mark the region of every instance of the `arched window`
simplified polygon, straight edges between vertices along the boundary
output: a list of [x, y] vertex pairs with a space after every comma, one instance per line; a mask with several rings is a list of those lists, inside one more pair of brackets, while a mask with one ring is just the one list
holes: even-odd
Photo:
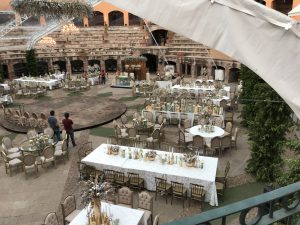
[[11, 21], [15, 19], [15, 14], [11, 13], [1, 13], [0, 16], [0, 24], [4, 24], [9, 22], [10, 21]]
[[103, 13], [98, 11], [95, 11], [91, 14], [90, 14], [88, 18], [89, 22], [89, 26], [104, 26], [104, 18]]
[[66, 62], [64, 61], [58, 60], [60, 61], [57, 61], [53, 62], [53, 64], [54, 68], [62, 72], [64, 72], [62, 71], [66, 72]]
[[[168, 31], [163, 29], [157, 29], [159, 30], [152, 31], [152, 33], [155, 39], [159, 45], [165, 45], [167, 39], [167, 35]], [[152, 44], [155, 45], [156, 45], [155, 41], [153, 40], [152, 39]]]
[[72, 60], [71, 63], [71, 67], [72, 73], [82, 73], [84, 72], [83, 61], [81, 60]]
[[129, 26], [140, 25], [141, 21], [141, 20], [142, 19], [137, 16], [133, 14], [129, 13], [128, 12], [129, 18]]
[[48, 63], [44, 61], [38, 61], [37, 64], [37, 74], [40, 75], [45, 75], [43, 74], [48, 73]]
[[147, 58], [146, 65], [147, 68], [150, 73], [156, 72], [157, 70], [158, 60], [156, 55], [147, 53], [145, 54], [141, 55]]
[[105, 70], [108, 72], [116, 72], [117, 70], [117, 60], [115, 59], [109, 59], [105, 60]]
[[40, 26], [40, 24], [39, 17], [37, 16], [32, 16], [30, 17], [25, 21], [21, 24], [24, 26]]
[[80, 27], [84, 27], [83, 19], [79, 17], [80, 18], [77, 18], [73, 19], [73, 22], [75, 26]]
[[113, 11], [108, 14], [109, 20], [109, 26], [124, 26], [124, 16], [122, 12], [118, 11]]
[[26, 64], [24, 63], [17, 63], [13, 65], [14, 69], [15, 76], [20, 77], [24, 75], [24, 76], [27, 75], [28, 71], [27, 73]]

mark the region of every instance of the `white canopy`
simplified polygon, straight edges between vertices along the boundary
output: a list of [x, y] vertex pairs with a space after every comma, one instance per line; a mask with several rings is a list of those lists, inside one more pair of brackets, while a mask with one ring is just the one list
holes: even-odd
[[155, 23], [167, 29], [180, 34], [222, 52], [246, 65], [273, 87], [290, 106], [300, 119], [300, 65], [299, 61], [300, 51], [300, 32], [293, 25], [292, 19], [285, 15], [274, 10], [268, 8], [252, 0], [103, 0], [145, 19]]
[[300, 4], [298, 5], [288, 13], [288, 16], [300, 16]]

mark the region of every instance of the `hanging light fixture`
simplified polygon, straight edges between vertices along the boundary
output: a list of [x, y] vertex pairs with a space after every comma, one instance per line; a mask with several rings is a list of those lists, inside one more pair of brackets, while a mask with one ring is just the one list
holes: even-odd
[[63, 31], [61, 32], [67, 36], [69, 36], [71, 34], [75, 34], [79, 33], [79, 28], [74, 25], [74, 23], [67, 23], [69, 24], [65, 24], [62, 29], [61, 31]]
[[67, 17], [69, 18], [86, 16], [93, 12], [93, 8], [91, 4], [90, 4], [85, 0], [11, 0], [10, 3], [12, 9], [22, 15], [46, 16], [57, 18], [62, 18]]
[[42, 38], [39, 42], [38, 40], [38, 46], [45, 49], [48, 48], [52, 48], [56, 45], [56, 41], [51, 37], [46, 37]]

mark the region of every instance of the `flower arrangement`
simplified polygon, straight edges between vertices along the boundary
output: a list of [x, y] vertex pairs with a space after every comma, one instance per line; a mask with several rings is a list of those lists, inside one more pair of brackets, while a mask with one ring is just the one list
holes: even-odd
[[149, 151], [145, 154], [148, 159], [148, 160], [153, 161], [155, 160], [157, 154], [156, 151], [150, 150], [152, 151]]
[[183, 159], [188, 167], [192, 167], [196, 165], [195, 164], [197, 157], [196, 155], [190, 152], [191, 153], [184, 154]]
[[48, 145], [49, 143], [49, 136], [44, 134], [40, 134], [38, 135], [37, 135], [31, 139], [30, 138], [29, 143], [33, 146], [38, 147], [36, 148], [42, 149]]
[[76, 17], [80, 17], [88, 15], [93, 12], [93, 7], [84, 0], [63, 0], [65, 1], [57, 0], [51, 0], [53, 1], [45, 0], [11, 0], [10, 4], [13, 10], [14, 10], [22, 15], [30, 15], [43, 16], [41, 15], [57, 18], [70, 17], [68, 18]]

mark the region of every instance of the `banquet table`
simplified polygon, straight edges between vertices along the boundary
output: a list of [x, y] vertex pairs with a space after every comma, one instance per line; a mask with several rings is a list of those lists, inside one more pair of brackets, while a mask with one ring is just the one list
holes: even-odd
[[177, 90], [181, 90], [194, 91], [196, 94], [200, 91], [214, 91], [215, 89], [215, 87], [213, 86], [196, 86], [192, 87], [177, 85], [175, 85], [171, 87], [171, 90], [174, 91], [177, 89]]
[[[105, 202], [101, 202], [101, 210], [106, 212], [109, 211], [108, 215], [113, 218], [111, 219], [114, 220], [119, 219], [119, 221], [118, 225], [146, 225], [148, 224], [144, 224], [143, 215], [144, 217], [144, 211], [125, 207], [117, 205], [111, 204]], [[84, 225], [88, 223], [87, 213], [88, 209], [86, 206], [69, 224], [70, 225]]]
[[45, 86], [47, 86], [51, 91], [53, 88], [53, 86], [59, 85], [59, 82], [61, 82], [57, 79], [51, 79], [47, 80], [42, 78], [33, 78], [35, 79], [31, 78], [32, 79], [28, 78], [17, 78], [19, 79], [15, 79], [13, 80], [17, 83], [24, 83], [25, 85], [29, 85], [33, 83], [39, 83]]
[[95, 77], [89, 77], [88, 80], [93, 87], [97, 82], [99, 79], [99, 77], [97, 76], [93, 76]]
[[[158, 155], [154, 161], [145, 160], [141, 158], [139, 159], [129, 159], [128, 155], [129, 147], [124, 146], [120, 146], [120, 153], [123, 148], [126, 152], [125, 158], [121, 157], [121, 154], [117, 155], [107, 155], [107, 144], [102, 144], [84, 158], [82, 159], [82, 163], [92, 166], [100, 170], [109, 169], [125, 172], [131, 172], [138, 173], [145, 181], [145, 188], [151, 191], [155, 191], [155, 177], [164, 177], [168, 182], [173, 181], [181, 182], [189, 191], [191, 182], [192, 183], [203, 185], [206, 192], [205, 200], [212, 205], [218, 205], [217, 193], [216, 191], [215, 180], [218, 162], [218, 158], [199, 156], [199, 160], [204, 162], [204, 167], [202, 168], [187, 167], [186, 165], [179, 166], [179, 158], [184, 156], [180, 153], [174, 153], [175, 163], [172, 165], [165, 163], [161, 164], [161, 157], [165, 158], [170, 153], [163, 151], [156, 151], [157, 155]], [[142, 149], [143, 154], [151, 150]], [[130, 151], [133, 152], [133, 147]]]
[[211, 139], [215, 137], [220, 137], [225, 134], [225, 131], [221, 128], [217, 126], [213, 126], [213, 132], [207, 132], [203, 129], [201, 129], [202, 127], [202, 125], [199, 125], [192, 127], [188, 129], [189, 133], [193, 135], [199, 135], [204, 138], [205, 143], [209, 146], [210, 146]]
[[9, 91], [10, 89], [9, 85], [4, 83], [2, 83], [1, 85], [0, 83], [1, 88], [2, 86], [5, 91]]

